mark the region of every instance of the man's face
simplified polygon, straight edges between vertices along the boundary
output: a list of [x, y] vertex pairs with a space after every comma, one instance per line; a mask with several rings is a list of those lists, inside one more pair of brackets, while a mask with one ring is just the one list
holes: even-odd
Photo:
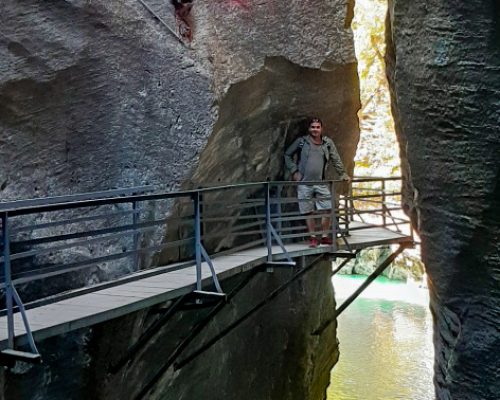
[[312, 137], [316, 139], [321, 137], [322, 133], [322, 126], [320, 122], [312, 122], [309, 126], [309, 130], [308, 128], [309, 133]]

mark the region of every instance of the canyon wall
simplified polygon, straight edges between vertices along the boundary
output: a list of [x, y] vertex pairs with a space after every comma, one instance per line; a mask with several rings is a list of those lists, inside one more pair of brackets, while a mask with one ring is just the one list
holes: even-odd
[[[338, 0], [302, 2], [227, 0], [195, 1], [191, 14], [193, 41], [184, 45], [138, 1], [94, 1], [78, 0], [50, 2], [6, 0], [2, 3], [0, 49], [0, 194], [1, 200], [49, 196], [148, 184], [158, 189], [173, 189], [187, 183], [235, 182], [279, 177], [283, 175], [283, 149], [303, 128], [300, 124], [307, 116], [318, 115], [326, 121], [328, 134], [336, 140], [342, 157], [351, 171], [359, 134], [356, 113], [359, 107], [358, 85], [352, 33], [350, 29], [350, 2]], [[172, 30], [177, 29], [172, 6], [168, 0], [149, 0], [148, 5]]]
[[435, 323], [435, 385], [438, 399], [468, 400], [474, 399], [489, 400], [497, 399], [500, 392], [499, 330], [500, 312], [500, 101], [500, 4], [497, 0], [460, 2], [456, 1], [391, 0], [389, 9], [388, 52], [387, 57], [388, 75], [392, 91], [393, 106], [406, 183], [406, 206], [418, 229], [422, 242], [422, 254], [430, 280], [431, 306]]

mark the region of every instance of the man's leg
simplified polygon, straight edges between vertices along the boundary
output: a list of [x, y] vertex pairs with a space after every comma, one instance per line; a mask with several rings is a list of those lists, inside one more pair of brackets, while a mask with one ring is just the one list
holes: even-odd
[[331, 216], [330, 218], [332, 203], [331, 198], [331, 194], [329, 188], [325, 185], [316, 185], [314, 188], [317, 197], [316, 206], [318, 210], [322, 215], [321, 221], [322, 235], [321, 243], [324, 244], [331, 245], [333, 242], [333, 238], [330, 237], [332, 233]]
[[323, 237], [327, 237], [332, 231], [331, 219], [329, 215], [332, 212], [329, 210], [322, 210], [321, 212], [323, 215], [321, 219], [321, 224], [323, 233], [322, 234]]
[[310, 218], [306, 218], [306, 223], [307, 229], [310, 235], [310, 247], [316, 247], [320, 244], [314, 233], [316, 230], [315, 224], [316, 226], [315, 220], [313, 214], [314, 208], [314, 204], [312, 200], [312, 194], [313, 190], [312, 187], [305, 185], [298, 185], [297, 189], [299, 204], [299, 209], [301, 214], [310, 216]]
[[313, 216], [313, 213], [308, 213], [310, 214], [306, 214], [311, 216], [310, 218], [306, 219], [306, 223], [308, 231], [313, 236], [315, 235], [312, 233], [316, 231], [316, 222]]

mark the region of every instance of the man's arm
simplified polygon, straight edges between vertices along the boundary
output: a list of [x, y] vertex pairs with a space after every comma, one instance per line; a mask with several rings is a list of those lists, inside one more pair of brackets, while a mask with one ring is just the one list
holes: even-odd
[[331, 161], [341, 180], [350, 180], [350, 178], [346, 172], [344, 166], [336, 148], [333, 142], [333, 141], [330, 140], [329, 153], [330, 151], [330, 161]]
[[298, 170], [298, 166], [297, 164], [293, 159], [293, 155], [297, 152], [299, 145], [300, 139], [302, 138], [298, 138], [287, 148], [284, 154], [286, 168], [291, 172], [289, 173], [293, 176]]

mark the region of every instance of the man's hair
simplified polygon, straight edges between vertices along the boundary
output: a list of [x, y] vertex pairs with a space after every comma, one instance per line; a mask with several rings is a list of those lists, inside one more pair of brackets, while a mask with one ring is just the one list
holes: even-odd
[[323, 123], [321, 119], [318, 117], [311, 117], [309, 120], [308, 126], [309, 126], [313, 123], [320, 123], [320, 124], [323, 128]]

